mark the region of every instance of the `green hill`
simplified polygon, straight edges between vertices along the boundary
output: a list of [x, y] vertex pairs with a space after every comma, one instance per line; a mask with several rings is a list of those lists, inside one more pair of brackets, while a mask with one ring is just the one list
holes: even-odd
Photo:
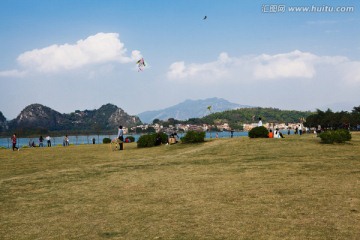
[[274, 108], [244, 108], [242, 109], [230, 110], [222, 112], [213, 113], [206, 116], [200, 119], [189, 119], [189, 122], [198, 122], [210, 124], [218, 123], [227, 123], [233, 128], [239, 129], [244, 123], [250, 123], [257, 122], [259, 117], [261, 117], [264, 124], [268, 122], [277, 123], [292, 123], [299, 122], [301, 119], [306, 118], [314, 113], [307, 111], [283, 110]]

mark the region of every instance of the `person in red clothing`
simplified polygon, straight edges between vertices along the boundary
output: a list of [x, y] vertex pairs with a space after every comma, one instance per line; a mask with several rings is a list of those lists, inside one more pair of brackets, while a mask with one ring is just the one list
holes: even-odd
[[13, 152], [15, 149], [15, 148], [19, 151], [18, 147], [16, 147], [17, 139], [15, 132], [11, 138], [12, 142], [12, 146]]
[[270, 130], [268, 134], [268, 137], [271, 138], [273, 138], [273, 133], [271, 129]]

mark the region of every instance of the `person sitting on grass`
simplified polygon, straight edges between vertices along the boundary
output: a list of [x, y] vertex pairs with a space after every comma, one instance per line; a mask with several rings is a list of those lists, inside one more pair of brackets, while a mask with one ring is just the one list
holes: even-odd
[[282, 134], [278, 128], [277, 128], [274, 133], [274, 138], [284, 138], [283, 134]]
[[284, 138], [283, 134], [279, 131], [279, 134], [280, 138]]
[[271, 138], [275, 137], [274, 136], [272, 131], [271, 128], [268, 134], [268, 137]]

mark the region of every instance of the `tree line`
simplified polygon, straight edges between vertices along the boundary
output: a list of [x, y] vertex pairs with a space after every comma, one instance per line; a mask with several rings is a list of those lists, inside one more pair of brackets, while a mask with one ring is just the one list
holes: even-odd
[[334, 112], [329, 109], [325, 111], [318, 110], [313, 114], [307, 117], [304, 125], [308, 127], [316, 127], [320, 126], [325, 129], [342, 129], [344, 128], [352, 130], [360, 130], [360, 106], [352, 108], [354, 109], [350, 112], [344, 111], [338, 112]]
[[230, 128], [238, 130], [242, 130], [245, 123], [252, 123], [257, 122], [260, 116], [264, 122], [281, 123], [296, 123], [301, 121], [312, 114], [314, 112], [306, 111], [284, 110], [273, 108], [243, 108], [241, 109], [229, 110], [221, 112], [212, 113], [208, 115], [201, 118], [190, 118], [187, 120], [182, 121], [171, 118], [166, 121], [162, 121], [158, 119], [153, 120], [153, 124], [157, 123], [161, 124], [165, 127], [170, 125], [181, 124], [185, 124], [200, 125], [204, 124], [211, 125], [220, 125], [225, 123], [229, 124]]

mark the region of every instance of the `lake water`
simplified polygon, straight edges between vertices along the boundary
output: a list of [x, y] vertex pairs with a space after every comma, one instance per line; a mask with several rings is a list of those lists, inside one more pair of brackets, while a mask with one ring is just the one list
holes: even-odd
[[[112, 139], [116, 137], [116, 135], [90, 135], [86, 136], [83, 135], [79, 136], [68, 136], [69, 138], [70, 144], [75, 145], [88, 144], [92, 144], [92, 139], [95, 138], [95, 144], [102, 143], [104, 138], [108, 138]], [[28, 146], [30, 142], [34, 141], [35, 145], [39, 147], [39, 142], [38, 138], [21, 138], [21, 137], [17, 139], [17, 145], [21, 147], [24, 146]], [[219, 138], [231, 138], [230, 132], [206, 132], [206, 138], [215, 138], [217, 133]], [[0, 138], [0, 147], [10, 148], [12, 147], [11, 138]], [[59, 137], [52, 137], [51, 142], [52, 146], [62, 145], [63, 143], [64, 136]], [[248, 136], [248, 132], [234, 132], [232, 137], [243, 137]], [[136, 134], [134, 135], [124, 135], [127, 136], [133, 136], [136, 142], [141, 135]], [[186, 134], [182, 133], [179, 133], [178, 136], [182, 137]], [[43, 144], [47, 146], [46, 140], [44, 138]], [[47, 136], [42, 136], [45, 138]]]

